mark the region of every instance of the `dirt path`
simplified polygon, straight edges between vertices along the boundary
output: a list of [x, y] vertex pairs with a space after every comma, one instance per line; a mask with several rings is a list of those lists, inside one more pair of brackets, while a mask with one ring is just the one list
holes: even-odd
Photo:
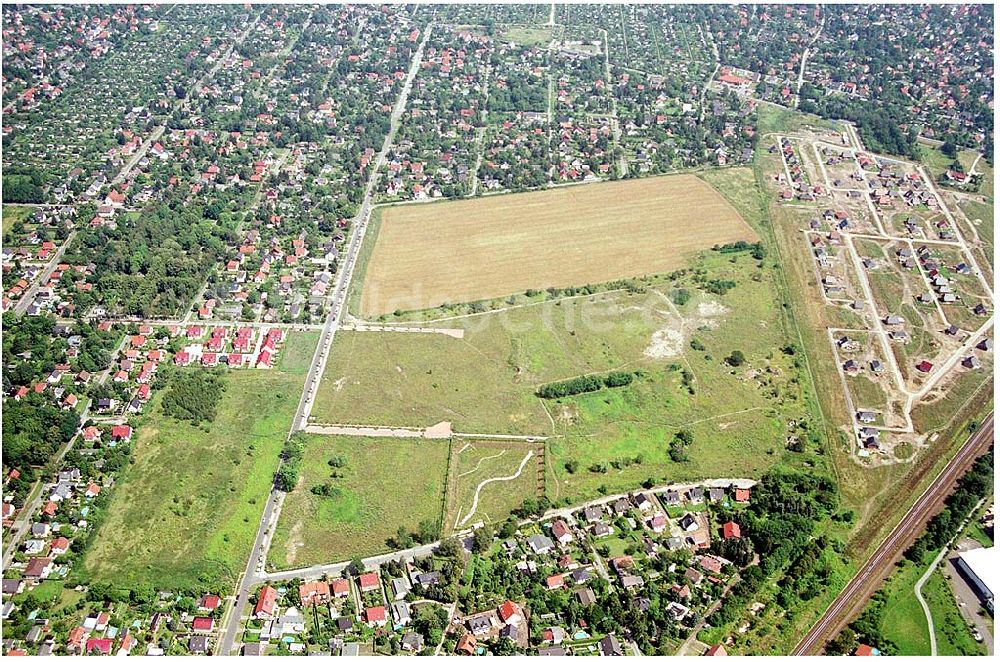
[[495, 459], [504, 455], [507, 451], [507, 449], [503, 449], [498, 453], [494, 455], [486, 457], [480, 458], [475, 467], [467, 471], [457, 475], [458, 479], [459, 478], [469, 475], [478, 471], [480, 468], [483, 462], [490, 460]]
[[478, 502], [482, 489], [487, 485], [494, 482], [499, 482], [515, 480], [520, 476], [524, 468], [534, 455], [534, 451], [529, 451], [522, 460], [516, 472], [510, 476], [490, 478], [480, 482], [475, 491], [472, 507], [469, 512], [456, 526], [456, 528], [462, 526], [472, 518], [478, 507]]
[[346, 425], [331, 424], [327, 425], [307, 425], [302, 429], [306, 432], [311, 434], [392, 438], [415, 438], [438, 439], [448, 438], [452, 436], [451, 423], [446, 421], [426, 428], [380, 426]]
[[369, 332], [384, 332], [407, 333], [440, 334], [459, 339], [464, 338], [465, 329], [459, 328], [431, 328], [408, 326], [409, 327], [396, 326], [372, 325], [361, 323], [356, 323], [351, 326], [344, 325], [341, 329], [346, 331]]

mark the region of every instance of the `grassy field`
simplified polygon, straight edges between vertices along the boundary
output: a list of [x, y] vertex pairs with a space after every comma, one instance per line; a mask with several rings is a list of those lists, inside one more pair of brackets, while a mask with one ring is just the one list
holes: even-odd
[[[158, 391], [139, 420], [133, 463], [121, 478], [104, 523], [85, 558], [84, 573], [94, 580], [111, 580], [125, 584], [146, 582], [162, 588], [183, 588], [208, 583], [233, 582], [246, 563], [282, 447], [301, 393], [303, 377], [276, 370], [233, 370], [225, 374], [226, 388], [218, 405], [218, 415], [207, 431], [165, 416], [160, 405], [165, 390]], [[284, 349], [291, 357], [305, 352], [316, 338], [292, 333]], [[293, 369], [300, 362], [288, 360]]]
[[[889, 594], [882, 624], [882, 634], [897, 645], [900, 655], [921, 656], [930, 655], [930, 637], [926, 616], [915, 595], [914, 588], [920, 577], [926, 572], [937, 552], [927, 553], [920, 563], [905, 561], [898, 567], [886, 582], [884, 590]], [[930, 609], [934, 622], [939, 655], [952, 656], [985, 654], [985, 649], [974, 641], [957, 605], [949, 583], [939, 566], [924, 585], [922, 593]]]
[[[401, 525], [414, 533], [422, 520], [441, 521], [449, 448], [449, 442], [441, 440], [376, 439], [319, 435], [309, 435], [306, 442], [299, 485], [286, 497], [270, 551], [269, 563], [279, 568], [303, 566], [349, 559], [357, 555], [371, 555], [388, 549], [387, 539], [394, 536]], [[313, 487], [330, 483], [339, 492], [330, 496], [321, 496], [310, 492]], [[342, 477], [330, 478], [334, 469], [327, 463], [334, 457], [346, 458], [346, 465], [336, 470]]]
[[955, 159], [949, 157], [942, 153], [939, 147], [920, 143], [918, 143], [918, 148], [920, 160], [927, 168], [933, 178], [936, 179], [941, 174], [950, 168]]
[[673, 176], [566, 187], [544, 191], [438, 203], [393, 207], [382, 210], [381, 228], [365, 276], [360, 312], [370, 317], [402, 310], [433, 308], [449, 302], [481, 300], [535, 288], [576, 286], [663, 272], [682, 267], [698, 250], [741, 239], [752, 240], [755, 234], [726, 200], [702, 180], [691, 175]]
[[[453, 446], [448, 503], [444, 522], [447, 529], [463, 528], [479, 520], [490, 522], [504, 519], [528, 497], [535, 493], [538, 487], [539, 463], [537, 456], [527, 461], [518, 476], [518, 471], [527, 453], [532, 452], [542, 453], [543, 447], [539, 444], [506, 444], [487, 442], [476, 442], [468, 443], [456, 441]], [[484, 480], [516, 476], [513, 480], [495, 480], [480, 487]], [[475, 502], [476, 508], [473, 515], [467, 519]], [[478, 489], [480, 498], [474, 500]], [[464, 525], [458, 526], [465, 519]]]
[[300, 376], [306, 376], [320, 337], [320, 331], [304, 331], [294, 333], [294, 341], [286, 344], [279, 354], [277, 368], [281, 372], [289, 375]]
[[[927, 581], [922, 592], [931, 611], [934, 622], [939, 655], [952, 656], [985, 655], [986, 651], [984, 646], [976, 642], [971, 633], [969, 626], [958, 607], [949, 581], [940, 568]], [[990, 633], [983, 633], [986, 637]]]
[[552, 28], [538, 28], [526, 26], [519, 26], [515, 27], [510, 27], [503, 31], [502, 36], [502, 40], [528, 46], [547, 46], [552, 39], [553, 34]]
[[[732, 257], [709, 251], [672, 284], [657, 283], [641, 293], [607, 293], [455, 320], [449, 323], [466, 331], [462, 340], [442, 335], [357, 332], [339, 334], [312, 412], [318, 422], [425, 427], [448, 419], [459, 432], [550, 435], [550, 498], [595, 496], [600, 489], [628, 490], [650, 477], [673, 479], [757, 475], [782, 458], [788, 421], [805, 415], [807, 395], [796, 359], [777, 350], [787, 343], [770, 273], [747, 254]], [[533, 392], [543, 383], [614, 369], [642, 370], [644, 375], [630, 386], [544, 402]], [[695, 437], [688, 462], [674, 462], [665, 455], [670, 440], [681, 428], [690, 428]], [[697, 291], [698, 279], [733, 280], [737, 288], [722, 296]], [[736, 370], [722, 360], [737, 348], [746, 355], [748, 363]], [[694, 293], [689, 301], [677, 306], [670, 299], [674, 287]]]
[[927, 554], [921, 563], [917, 564], [905, 560], [894, 572], [884, 586], [887, 596], [882, 631], [884, 635], [898, 646], [900, 655], [928, 655], [930, 651], [929, 634], [926, 617], [915, 595], [914, 588], [917, 582], [927, 570], [937, 551]]
[[10, 229], [14, 224], [20, 221], [24, 221], [34, 210], [32, 207], [20, 205], [8, 204], [2, 205], [2, 234], [5, 240]]

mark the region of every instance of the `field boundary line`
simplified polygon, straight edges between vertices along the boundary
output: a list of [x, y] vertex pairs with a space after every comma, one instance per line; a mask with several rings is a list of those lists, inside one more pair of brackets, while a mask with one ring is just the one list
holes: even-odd
[[[422, 320], [394, 322], [390, 321], [377, 323], [384, 326], [411, 325], [429, 324], [456, 320], [501, 313], [513, 310], [553, 303], [623, 292], [628, 292], [628, 288], [616, 288], [585, 294], [580, 294], [549, 298], [545, 300], [512, 305], [486, 311], [467, 313], [445, 317]], [[498, 297], [493, 299], [470, 301], [459, 305], [467, 305], [483, 301], [490, 301], [503, 299], [507, 297]], [[423, 310], [436, 310], [432, 308]], [[417, 310], [409, 312], [421, 312]]]

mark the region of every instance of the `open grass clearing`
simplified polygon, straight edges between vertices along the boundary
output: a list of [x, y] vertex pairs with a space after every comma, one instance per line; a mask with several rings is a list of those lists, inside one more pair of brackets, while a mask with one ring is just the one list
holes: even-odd
[[546, 28], [526, 26], [510, 26], [502, 32], [501, 38], [503, 41], [512, 42], [520, 45], [541, 47], [546, 46], [551, 42], [553, 35], [553, 30], [550, 28]]
[[449, 302], [481, 300], [539, 288], [577, 286], [680, 269], [698, 250], [737, 240], [755, 240], [754, 233], [731, 204], [702, 180], [690, 174], [564, 187], [543, 191], [428, 204], [383, 208], [379, 235], [365, 273], [360, 312], [368, 318], [397, 311], [433, 308]]
[[[888, 597], [882, 624], [882, 635], [896, 644], [900, 655], [918, 656], [930, 654], [930, 637], [927, 618], [916, 597], [914, 589], [917, 582], [928, 569], [938, 550], [934, 550], [927, 553], [919, 564], [903, 560], [886, 582], [883, 589]], [[933, 618], [939, 655], [949, 656], [980, 655], [985, 653], [985, 648], [975, 642], [959, 609], [948, 581], [939, 565], [923, 586], [922, 593]]]
[[[299, 485], [286, 497], [270, 550], [269, 563], [276, 568], [298, 567], [350, 559], [357, 555], [366, 556], [389, 550], [387, 540], [395, 536], [401, 526], [414, 533], [423, 520], [441, 521], [450, 442], [444, 440], [418, 440], [307, 435], [301, 464]], [[329, 484], [335, 490], [329, 497], [312, 493], [312, 487]], [[345, 458], [344, 466], [334, 469], [328, 462], [335, 457]]]
[[29, 206], [12, 204], [2, 204], [2, 234], [5, 241], [7, 240], [7, 235], [14, 224], [25, 221], [33, 212], [34, 208]]
[[[924, 586], [922, 592], [934, 619], [935, 629], [939, 656], [960, 656], [985, 655], [986, 651], [985, 646], [975, 641], [968, 625], [957, 604], [955, 595], [943, 570], [939, 568], [933, 573]], [[983, 636], [989, 636], [988, 632]]]
[[[225, 372], [225, 389], [219, 402], [217, 418], [205, 429], [164, 416], [161, 403], [165, 390], [157, 391], [139, 420], [132, 463], [119, 481], [105, 521], [86, 556], [83, 572], [93, 580], [110, 580], [125, 584], [145, 582], [159, 587], [180, 589], [206, 584], [227, 585], [233, 582], [245, 565], [285, 439], [301, 394], [303, 377], [276, 370], [236, 370]], [[296, 353], [310, 340], [292, 332], [284, 350]]]
[[286, 343], [285, 347], [279, 352], [277, 369], [285, 374], [297, 376], [305, 376], [308, 372], [320, 335], [320, 331], [304, 331], [294, 333], [295, 342]]
[[[603, 489], [626, 491], [650, 477], [673, 480], [728, 476], [757, 476], [783, 457], [789, 421], [806, 415], [806, 394], [797, 360], [777, 349], [788, 343], [770, 269], [745, 253], [733, 256], [707, 251], [671, 284], [655, 284], [642, 293], [613, 292], [436, 323], [465, 329], [463, 340], [437, 334], [349, 332], [338, 334], [312, 413], [315, 422], [424, 427], [449, 419], [457, 432], [550, 436], [548, 497], [594, 497]], [[630, 386], [542, 402], [534, 393], [541, 384], [609, 370], [643, 370], [643, 375]], [[668, 459], [667, 448], [675, 432], [690, 427], [695, 438], [688, 463]], [[735, 282], [735, 288], [722, 296], [698, 290], [699, 281], [712, 279]], [[724, 359], [738, 348], [748, 361], [737, 369], [725, 364]], [[679, 305], [671, 301], [676, 288], [688, 290], [691, 299]]]
[[887, 596], [882, 627], [882, 633], [897, 645], [900, 655], [930, 655], [930, 641], [926, 617], [915, 595], [914, 588], [917, 582], [927, 569], [936, 554], [936, 550], [927, 554], [920, 564], [904, 560], [882, 587]]
[[[503, 520], [527, 498], [535, 495], [539, 486], [539, 473], [541, 468], [541, 484], [544, 489], [544, 468], [540, 463], [545, 446], [539, 443], [471, 442], [456, 438], [453, 444], [449, 477], [451, 493], [444, 521], [446, 530], [462, 528], [478, 521], [491, 522]], [[525, 458], [530, 452], [533, 456], [525, 462]]]

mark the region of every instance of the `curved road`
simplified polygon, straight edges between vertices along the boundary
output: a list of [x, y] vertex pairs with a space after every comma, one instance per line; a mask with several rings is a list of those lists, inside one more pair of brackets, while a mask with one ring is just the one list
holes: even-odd
[[940, 474], [917, 500], [901, 521], [887, 537], [827, 610], [817, 623], [794, 649], [791, 655], [804, 655], [819, 654], [826, 643], [836, 636], [862, 610], [870, 596], [875, 593], [901, 554], [921, 533], [930, 517], [938, 511], [943, 501], [951, 492], [955, 483], [968, 469], [976, 458], [985, 453], [993, 441], [994, 422], [992, 410], [978, 429], [966, 442]]

